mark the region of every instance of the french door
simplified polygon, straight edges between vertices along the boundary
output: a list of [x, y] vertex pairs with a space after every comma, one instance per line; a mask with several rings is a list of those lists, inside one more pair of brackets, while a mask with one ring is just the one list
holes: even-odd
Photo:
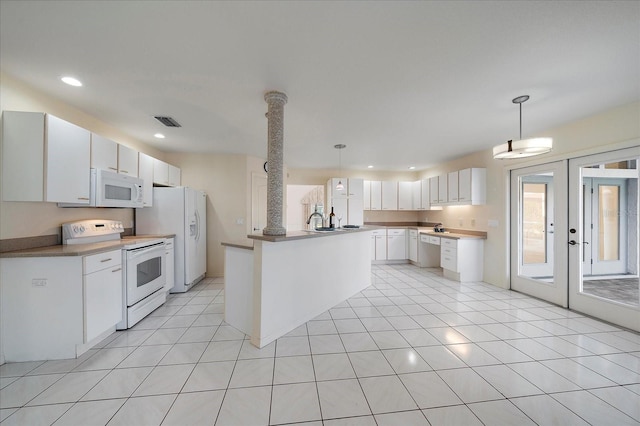
[[551, 302], [566, 307], [568, 303], [566, 285], [567, 266], [566, 261], [568, 249], [563, 237], [567, 231], [567, 201], [566, 190], [567, 184], [566, 161], [560, 161], [516, 170], [511, 172], [511, 284], [513, 289]]
[[640, 146], [529, 167], [511, 171], [511, 288], [516, 290], [640, 332], [639, 231], [638, 219]]
[[638, 189], [640, 146], [626, 149], [571, 159], [568, 166], [569, 182], [569, 236], [568, 240], [569, 254], [569, 307], [576, 310], [640, 332], [640, 282], [638, 277], [639, 259]]

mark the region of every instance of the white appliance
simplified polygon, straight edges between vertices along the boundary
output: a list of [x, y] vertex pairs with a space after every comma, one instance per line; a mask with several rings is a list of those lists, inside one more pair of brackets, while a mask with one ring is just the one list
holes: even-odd
[[143, 180], [139, 178], [125, 175], [101, 169], [92, 168], [90, 171], [90, 195], [89, 204], [63, 203], [58, 203], [58, 207], [115, 207], [134, 208], [143, 206]]
[[175, 234], [174, 248], [175, 264], [175, 282], [171, 293], [185, 292], [205, 276], [206, 268], [206, 192], [186, 187], [153, 187], [153, 206], [136, 210], [136, 233], [153, 234]]
[[63, 243], [71, 245], [107, 242], [112, 241], [114, 245], [122, 247], [123, 282], [122, 289], [123, 294], [122, 321], [115, 326], [118, 330], [130, 328], [166, 301], [166, 291], [159, 291], [164, 287], [166, 280], [165, 239], [154, 237], [126, 237], [121, 240], [120, 235], [124, 230], [123, 224], [119, 221], [105, 220], [85, 220], [62, 224]]

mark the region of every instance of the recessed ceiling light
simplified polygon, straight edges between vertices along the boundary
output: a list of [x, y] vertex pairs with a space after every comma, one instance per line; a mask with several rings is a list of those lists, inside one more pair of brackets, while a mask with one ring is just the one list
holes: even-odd
[[165, 137], [165, 135], [160, 133], [156, 133], [155, 135], [154, 133], [154, 137], [158, 138], [159, 139], [164, 139]]
[[415, 168], [415, 166], [409, 166], [408, 169], [410, 170], [414, 170]]
[[83, 85], [80, 81], [73, 77], [67, 76], [61, 78], [62, 81], [67, 84], [76, 87], [80, 87]]
[[371, 168], [375, 167], [372, 165], [368, 165], [367, 168], [371, 169]]

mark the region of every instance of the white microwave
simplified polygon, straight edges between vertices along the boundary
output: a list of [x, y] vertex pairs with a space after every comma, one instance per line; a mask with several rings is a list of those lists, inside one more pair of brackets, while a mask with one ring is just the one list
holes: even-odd
[[105, 170], [92, 168], [90, 171], [90, 197], [89, 204], [63, 203], [58, 203], [58, 207], [113, 207], [136, 208], [143, 207], [143, 180], [139, 178], [120, 174]]

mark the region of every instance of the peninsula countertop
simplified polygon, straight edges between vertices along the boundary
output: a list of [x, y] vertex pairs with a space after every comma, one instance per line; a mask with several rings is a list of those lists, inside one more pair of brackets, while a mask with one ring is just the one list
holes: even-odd
[[338, 228], [334, 231], [318, 231], [304, 230], [287, 232], [285, 235], [279, 236], [274, 236], [264, 235], [260, 233], [246, 235], [249, 239], [271, 242], [282, 242], [296, 240], [317, 238], [344, 235], [354, 233], [370, 231], [381, 228], [378, 226], [369, 226], [365, 225], [358, 228]]

